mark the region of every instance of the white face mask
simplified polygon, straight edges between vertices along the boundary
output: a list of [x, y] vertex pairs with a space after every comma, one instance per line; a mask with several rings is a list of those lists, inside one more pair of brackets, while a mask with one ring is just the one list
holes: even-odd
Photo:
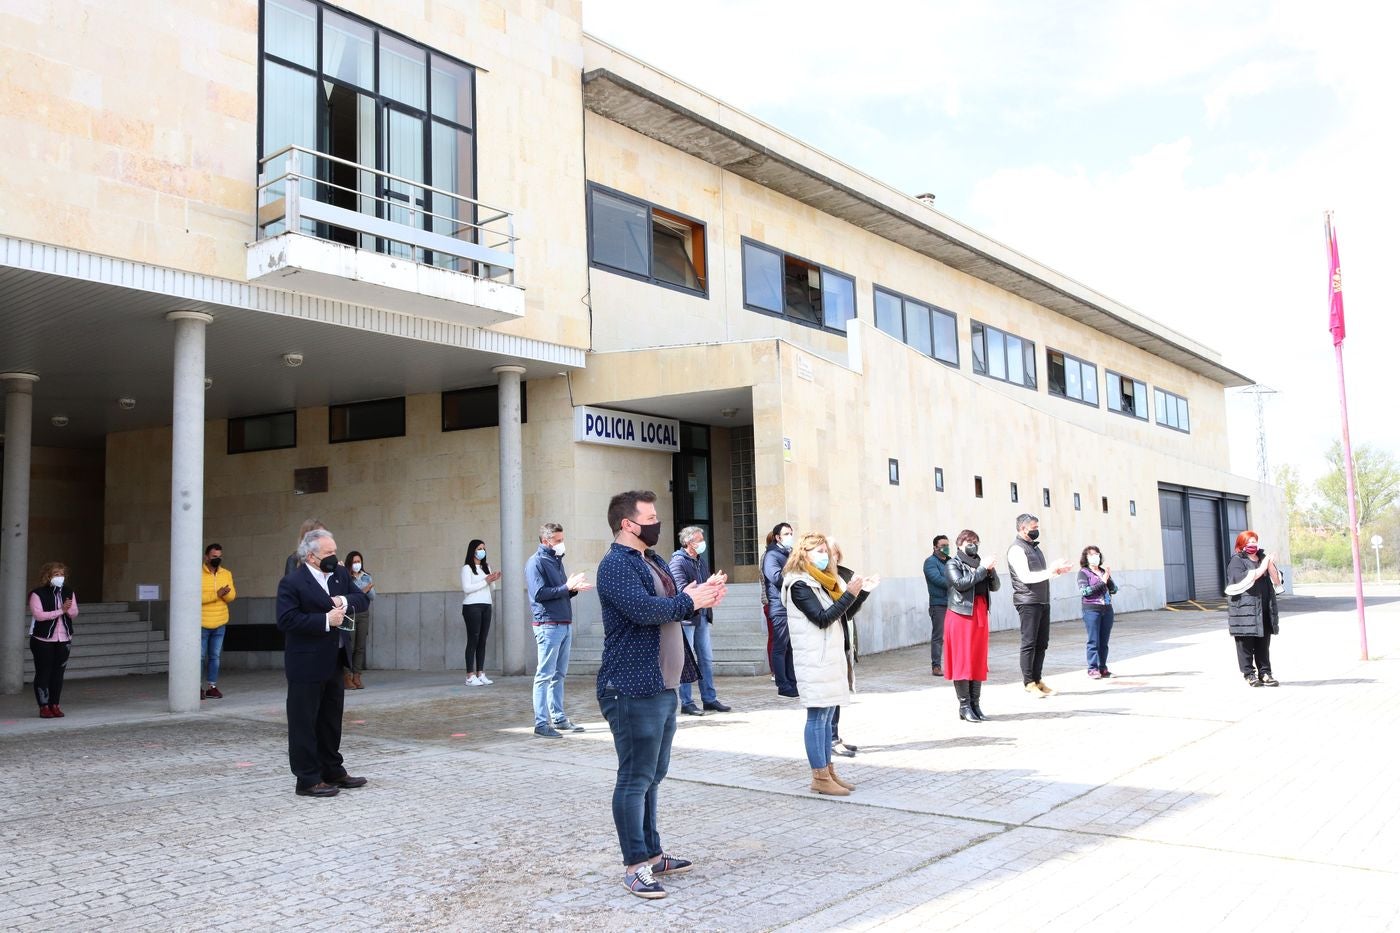
[[793, 534], [782, 535], [779, 541], [780, 545], [789, 551], [793, 548], [795, 541]]
[[705, 553], [707, 542], [702, 541], [695, 545], [695, 552], [697, 556]]
[[64, 585], [66, 577], [62, 575], [56, 575], [51, 578], [51, 584], [52, 588], [61, 589]]
[[566, 552], [566, 546], [564, 542], [561, 542], [556, 544], [552, 545], [552, 549], [555, 555], [562, 558]]
[[1099, 566], [1102, 557], [1098, 554], [1089, 554], [1087, 557], [1087, 561], [1090, 566], [1095, 567]]
[[351, 564], [351, 568], [353, 572], [357, 573], [361, 572], [362, 564], [358, 561]]

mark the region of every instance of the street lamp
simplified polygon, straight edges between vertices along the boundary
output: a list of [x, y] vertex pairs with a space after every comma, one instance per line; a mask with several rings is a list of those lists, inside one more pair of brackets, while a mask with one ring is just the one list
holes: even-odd
[[1376, 534], [1371, 537], [1371, 543], [1376, 555], [1377, 581], [1378, 585], [1381, 581], [1381, 573], [1380, 550], [1383, 545], [1383, 539], [1381, 535]]

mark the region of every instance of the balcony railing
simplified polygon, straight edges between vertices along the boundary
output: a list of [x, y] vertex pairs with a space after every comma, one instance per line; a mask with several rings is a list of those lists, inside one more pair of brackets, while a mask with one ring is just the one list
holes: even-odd
[[513, 215], [472, 198], [297, 145], [290, 145], [260, 160], [256, 207], [258, 241], [291, 232], [389, 255], [513, 285], [516, 260]]

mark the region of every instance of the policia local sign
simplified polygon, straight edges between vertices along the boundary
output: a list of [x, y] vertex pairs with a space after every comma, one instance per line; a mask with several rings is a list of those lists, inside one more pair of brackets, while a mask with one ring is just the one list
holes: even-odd
[[575, 441], [674, 453], [679, 451], [679, 422], [675, 420], [578, 405], [575, 409]]

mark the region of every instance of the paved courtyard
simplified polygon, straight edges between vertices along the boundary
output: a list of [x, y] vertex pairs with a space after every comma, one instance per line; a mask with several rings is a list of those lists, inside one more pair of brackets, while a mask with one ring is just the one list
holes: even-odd
[[960, 723], [950, 685], [929, 678], [926, 647], [866, 658], [858, 667], [858, 699], [844, 711], [843, 732], [861, 751], [839, 767], [860, 789], [843, 801], [809, 795], [800, 710], [775, 695], [767, 678], [723, 680], [720, 689], [734, 713], [682, 719], [661, 804], [666, 848], [697, 862], [694, 872], [666, 881], [670, 898], [646, 903], [624, 891], [609, 806], [615, 758], [587, 676], [568, 683], [569, 713], [590, 731], [558, 741], [531, 737], [528, 679], [501, 678], [490, 688], [469, 688], [447, 675], [367, 672], [365, 690], [348, 695], [343, 753], [370, 786], [325, 800], [294, 797], [287, 762], [281, 674], [232, 672], [220, 685], [229, 696], [185, 717], [164, 713], [164, 677], [69, 682], [63, 721], [38, 720], [28, 697], [0, 697], [0, 929], [33, 930], [580, 930], [1079, 929], [1380, 930], [1400, 927], [1400, 588], [1377, 588], [1368, 608], [1372, 661], [1360, 662], [1352, 603], [1340, 587], [1283, 600], [1283, 634], [1273, 642], [1278, 689], [1245, 687], [1219, 612], [1154, 612], [1121, 617], [1113, 636], [1110, 681], [1083, 676], [1083, 629], [1075, 622], [1054, 625], [1047, 680], [1060, 695], [1038, 700], [1021, 693], [1013, 632], [993, 635], [985, 725]]

